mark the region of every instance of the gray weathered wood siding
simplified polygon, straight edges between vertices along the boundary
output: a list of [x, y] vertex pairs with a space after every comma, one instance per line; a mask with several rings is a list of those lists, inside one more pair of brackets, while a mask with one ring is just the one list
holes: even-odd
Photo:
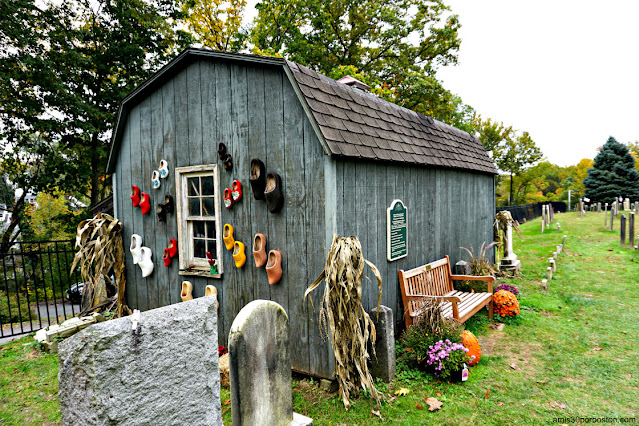
[[[141, 102], [131, 108], [123, 135], [116, 171], [118, 216], [124, 225], [124, 239], [127, 267], [127, 299], [130, 307], [144, 310], [179, 302], [182, 280], [190, 280], [194, 285], [194, 297], [203, 297], [206, 284], [217, 286], [220, 300], [219, 325], [220, 344], [225, 344], [232, 321], [243, 306], [254, 299], [271, 299], [282, 305], [289, 315], [291, 327], [291, 353], [294, 368], [322, 377], [331, 377], [330, 345], [321, 338], [318, 327], [318, 308], [312, 313], [309, 302], [303, 302], [304, 291], [323, 268], [325, 252], [324, 202], [324, 151], [284, 71], [277, 67], [204, 60], [191, 63]], [[230, 251], [223, 250], [224, 274], [220, 280], [178, 275], [178, 259], [167, 269], [162, 262], [163, 251], [171, 238], [177, 238], [176, 215], [169, 215], [166, 223], [158, 222], [154, 207], [168, 194], [175, 196], [175, 167], [217, 163], [220, 167], [220, 192], [231, 185], [233, 179], [239, 179], [243, 186], [244, 198], [230, 210], [223, 208], [221, 222], [233, 225], [235, 238], [246, 245], [247, 262], [241, 270], [235, 267]], [[249, 168], [251, 158], [261, 158], [268, 170], [278, 172], [282, 178], [286, 204], [279, 214], [269, 214], [265, 201], [254, 200], [249, 181]], [[267, 235], [267, 250], [278, 249], [282, 252], [284, 273], [281, 282], [269, 286], [265, 268], [255, 269], [252, 253], [253, 236], [258, 232]], [[140, 269], [132, 263], [128, 248], [132, 232], [143, 236], [143, 245], [152, 248], [155, 271], [149, 278], [142, 278]], [[132, 208], [129, 195], [132, 183], [151, 195], [151, 212], [143, 216], [138, 208]], [[162, 158], [169, 162], [170, 174], [157, 191], [151, 188], [151, 174]], [[225, 172], [216, 155], [219, 142], [225, 143], [233, 158], [233, 172]]]
[[[362, 244], [364, 256], [378, 267], [383, 279], [382, 305], [392, 307], [397, 331], [403, 326], [403, 310], [397, 275], [398, 269], [409, 269], [449, 255], [452, 263], [462, 260], [469, 260], [467, 254], [458, 247], [474, 247], [476, 252], [484, 242], [489, 243], [493, 241], [492, 225], [495, 210], [494, 195], [494, 179], [492, 175], [445, 169], [438, 169], [416, 166], [382, 165], [368, 162], [336, 161], [336, 184], [338, 193], [336, 207], [338, 233], [343, 236], [357, 235]], [[386, 210], [394, 199], [401, 199], [408, 209], [408, 256], [393, 262], [387, 262], [386, 233]], [[364, 280], [363, 300], [368, 311], [377, 305], [377, 287], [375, 279], [367, 266], [366, 275], [370, 280]]]
[[[414, 166], [332, 159], [327, 156], [282, 66], [206, 59], [192, 62], [130, 108], [122, 135], [115, 176], [117, 215], [124, 225], [124, 239], [127, 267], [127, 300], [130, 307], [145, 310], [180, 302], [181, 281], [188, 280], [194, 284], [194, 297], [202, 297], [208, 283], [217, 286], [220, 301], [219, 320], [220, 343], [225, 345], [232, 321], [243, 306], [255, 299], [270, 299], [282, 305], [289, 315], [291, 331], [291, 354], [294, 368], [321, 377], [332, 377], [333, 361], [329, 343], [321, 338], [318, 323], [318, 311], [322, 288], [314, 292], [315, 310], [303, 299], [304, 291], [323, 269], [327, 246], [334, 232], [341, 236], [357, 235], [362, 243], [364, 255], [379, 268], [383, 278], [383, 304], [394, 309], [396, 330], [402, 325], [401, 302], [396, 271], [417, 266], [449, 254], [453, 263], [465, 257], [459, 246], [479, 248], [483, 242], [492, 242], [492, 223], [494, 215], [493, 175]], [[241, 270], [235, 267], [230, 250], [223, 250], [224, 273], [221, 280], [179, 275], [177, 258], [168, 269], [163, 265], [163, 251], [171, 238], [177, 239], [176, 214], [169, 215], [166, 223], [159, 223], [154, 209], [168, 193], [175, 197], [175, 167], [218, 164], [220, 168], [220, 193], [236, 179], [242, 182], [244, 198], [230, 210], [222, 209], [220, 224], [230, 223], [234, 228], [234, 237], [246, 245], [247, 262]], [[269, 214], [265, 201], [254, 200], [249, 181], [249, 167], [251, 158], [260, 158], [269, 170], [281, 174], [286, 202], [280, 214]], [[409, 209], [408, 257], [394, 262], [386, 261], [386, 210], [393, 199], [401, 199]], [[270, 287], [264, 268], [255, 268], [252, 253], [253, 235], [263, 233], [267, 238], [267, 250], [280, 249], [283, 259], [283, 279]], [[132, 264], [128, 248], [132, 232], [141, 234], [144, 245], [152, 249], [155, 271], [149, 278], [142, 278], [140, 268]], [[151, 196], [151, 212], [145, 215], [131, 205], [129, 194], [132, 183]], [[159, 190], [152, 190], [151, 174], [162, 158], [169, 162], [170, 174]], [[369, 310], [377, 304], [376, 281], [366, 267], [368, 279], [364, 284], [364, 305]], [[226, 172], [216, 154], [219, 142], [225, 143], [233, 158], [233, 172]]]

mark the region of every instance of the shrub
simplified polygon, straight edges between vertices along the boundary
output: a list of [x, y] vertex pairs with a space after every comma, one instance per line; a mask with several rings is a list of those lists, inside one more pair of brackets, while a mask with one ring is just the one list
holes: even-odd
[[[7, 304], [7, 293], [0, 289], [0, 319], [3, 325], [5, 324], [18, 323], [21, 315], [23, 321], [29, 321], [29, 312], [31, 315], [32, 320], [38, 319], [37, 318], [36, 312], [29, 307], [26, 297], [20, 296], [18, 304], [18, 296], [14, 293], [10, 293], [8, 298], [9, 302]], [[12, 311], [9, 314], [9, 303]]]

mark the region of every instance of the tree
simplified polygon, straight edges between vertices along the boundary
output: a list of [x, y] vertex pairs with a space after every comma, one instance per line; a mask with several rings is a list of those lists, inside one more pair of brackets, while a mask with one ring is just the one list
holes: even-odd
[[[189, 37], [172, 29], [171, 19], [178, 16], [172, 0], [72, 0], [61, 2], [33, 0], [0, 0], [0, 146], [12, 160], [2, 164], [13, 182], [23, 164], [30, 169], [33, 188], [45, 190], [55, 187], [75, 193], [88, 193], [93, 204], [110, 184], [103, 177], [110, 134], [119, 100], [168, 60], [178, 46]], [[28, 182], [15, 182], [22, 185]]]
[[257, 4], [258, 14], [249, 33], [256, 54], [281, 55], [333, 78], [338, 78], [348, 73], [341, 72], [347, 69], [372, 87], [372, 92], [384, 99], [469, 131], [469, 124], [473, 109], [462, 103], [460, 98], [446, 90], [435, 76], [438, 66], [456, 63], [460, 40], [458, 36], [459, 20], [441, 0], [426, 1], [418, 0], [346, 0], [338, 2], [327, 2], [319, 0], [264, 0]]
[[513, 185], [513, 177], [518, 175], [524, 171], [530, 165], [532, 165], [543, 158], [543, 154], [532, 139], [527, 131], [515, 138], [510, 137], [505, 140], [505, 143], [497, 148], [496, 164], [499, 169], [508, 173], [510, 177], [510, 204], [514, 202]]
[[611, 202], [618, 196], [628, 197], [634, 200], [639, 199], [639, 174], [635, 168], [635, 160], [628, 150], [628, 147], [618, 142], [611, 136], [603, 146], [595, 158], [593, 168], [588, 170], [588, 177], [584, 179], [583, 184], [586, 188], [584, 196], [590, 198], [591, 203], [604, 202]]
[[198, 40], [205, 46], [222, 51], [239, 51], [243, 46], [246, 39], [246, 34], [242, 33], [240, 29], [247, 0], [186, 0], [181, 9], [184, 14], [183, 20]]
[[490, 156], [494, 159], [496, 158], [496, 151], [504, 144], [506, 140], [512, 139], [515, 132], [511, 126], [506, 127], [503, 123], [499, 123], [489, 118], [485, 120], [479, 115], [473, 116], [471, 124], [473, 131], [477, 136]]
[[25, 215], [28, 221], [30, 231], [34, 240], [69, 240], [75, 236], [76, 227], [70, 225], [78, 220], [69, 220], [69, 217], [77, 219], [81, 213], [70, 208], [67, 197], [61, 192], [56, 190], [51, 193], [41, 192], [36, 197], [36, 204], [27, 206], [25, 210]]
[[628, 142], [628, 144], [627, 145], [631, 155], [632, 155], [635, 160], [635, 168], [639, 173], [639, 141], [636, 141], [632, 142]]
[[456, 63], [460, 41], [458, 34], [460, 24], [456, 15], [445, 15], [450, 9], [440, 0], [426, 1], [414, 0], [345, 0], [338, 2], [327, 2], [319, 0], [264, 0], [256, 5], [258, 12], [251, 35], [252, 43], [261, 51], [272, 54], [281, 53], [291, 60], [311, 67], [324, 74], [341, 65], [353, 65], [364, 73], [377, 76], [395, 76], [399, 69], [415, 71], [421, 70], [432, 71], [439, 65]]

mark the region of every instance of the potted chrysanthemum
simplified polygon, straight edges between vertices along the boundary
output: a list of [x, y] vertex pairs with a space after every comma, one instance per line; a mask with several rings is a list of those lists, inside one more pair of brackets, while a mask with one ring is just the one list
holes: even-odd
[[433, 373], [440, 379], [452, 381], [465, 381], [468, 374], [467, 364], [469, 360], [468, 354], [468, 349], [459, 343], [453, 343], [447, 339], [445, 340], [440, 340], [429, 347], [427, 363]]

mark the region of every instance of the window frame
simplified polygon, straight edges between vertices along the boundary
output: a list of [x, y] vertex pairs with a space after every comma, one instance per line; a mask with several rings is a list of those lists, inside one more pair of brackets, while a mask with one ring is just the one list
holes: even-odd
[[[200, 165], [175, 168], [176, 202], [178, 241], [179, 275], [195, 275], [216, 278], [220, 278], [223, 273], [223, 244], [221, 226], [221, 217], [219, 168], [217, 164]], [[214, 183], [214, 191], [213, 198], [214, 202], [215, 216], [191, 216], [189, 213], [188, 178], [212, 175]], [[216, 252], [215, 257], [217, 261], [218, 271], [216, 275], [210, 274], [210, 267], [207, 261], [200, 258], [195, 258], [193, 251], [193, 225], [191, 221], [199, 219], [205, 221], [212, 218], [215, 222], [215, 238]], [[194, 264], [194, 268], [188, 268], [189, 264]]]

